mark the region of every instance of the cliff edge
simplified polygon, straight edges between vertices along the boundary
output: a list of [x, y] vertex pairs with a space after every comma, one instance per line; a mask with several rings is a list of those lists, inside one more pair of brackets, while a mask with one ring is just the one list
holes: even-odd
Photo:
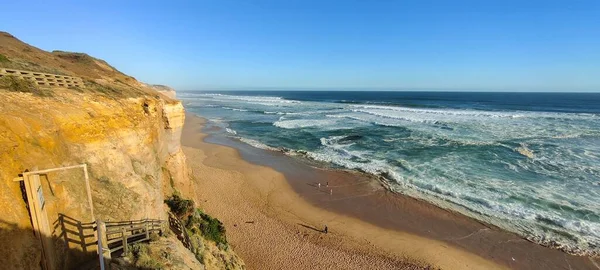
[[[81, 170], [68, 170], [41, 175], [41, 189], [52, 234], [43, 236], [51, 240], [55, 255], [51, 263], [58, 269], [71, 269], [96, 256], [94, 244], [86, 241], [83, 236], [73, 239], [70, 234], [78, 235], [69, 227], [99, 219], [106, 221], [136, 220], [145, 218], [167, 220], [169, 208], [164, 203], [173, 193], [188, 198], [194, 197], [185, 157], [179, 144], [185, 115], [183, 105], [169, 92], [160, 94], [157, 89], [122, 73], [104, 61], [82, 53], [72, 53], [59, 51], [47, 52], [24, 43], [6, 32], [0, 32], [0, 68], [57, 74], [80, 77], [85, 85], [81, 87], [40, 87], [30, 80], [12, 76], [0, 76], [0, 208], [3, 213], [0, 217], [0, 242], [11, 247], [0, 250], [0, 264], [16, 269], [39, 269], [43, 254], [40, 242], [34, 235], [30, 211], [22, 181], [13, 181], [27, 170], [46, 169], [81, 164], [87, 164], [95, 217], [91, 216], [83, 174]], [[66, 216], [72, 223], [65, 222]]]

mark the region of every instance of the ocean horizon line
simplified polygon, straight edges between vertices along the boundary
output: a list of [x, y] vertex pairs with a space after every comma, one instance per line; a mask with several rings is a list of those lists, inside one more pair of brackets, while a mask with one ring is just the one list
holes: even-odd
[[375, 89], [371, 88], [365, 89], [355, 89], [323, 88], [285, 88], [248, 88], [208, 89], [189, 89], [175, 90], [178, 92], [254, 92], [321, 92], [329, 91], [334, 92], [375, 92], [373, 93], [382, 92], [432, 92], [455, 93], [549, 93], [572, 94], [600, 94], [600, 90], [581, 91], [555, 90], [482, 90], [472, 89], [474, 90], [464, 89]]

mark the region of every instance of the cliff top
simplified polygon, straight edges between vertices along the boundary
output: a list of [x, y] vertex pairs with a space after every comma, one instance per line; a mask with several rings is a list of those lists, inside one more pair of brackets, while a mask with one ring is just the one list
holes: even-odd
[[[86, 85], [85, 90], [103, 94], [113, 97], [130, 97], [145, 96], [149, 95], [154, 96], [158, 95], [156, 90], [138, 81], [134, 77], [124, 74], [103, 60], [96, 58], [84, 53], [60, 51], [56, 50], [51, 52], [45, 51], [30, 45], [20, 40], [9, 33], [0, 31], [0, 67], [65, 75], [81, 77]], [[165, 100], [169, 101], [168, 96]]]

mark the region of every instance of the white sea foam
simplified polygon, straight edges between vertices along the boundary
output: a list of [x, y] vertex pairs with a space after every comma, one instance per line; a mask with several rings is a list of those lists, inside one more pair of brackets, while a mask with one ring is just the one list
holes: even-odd
[[273, 114], [280, 115], [284, 115], [287, 113], [283, 112], [277, 112], [265, 111], [262, 113], [267, 114]]
[[235, 130], [228, 128], [226, 128], [226, 132], [232, 134], [233, 135], [237, 135], [237, 132]]
[[[396, 106], [370, 105], [352, 105], [351, 108], [358, 109], [381, 111], [392, 111], [413, 114], [428, 115], [451, 116], [467, 117], [488, 118], [525, 118], [532, 117], [537, 118], [544, 117], [548, 117], [571, 118], [573, 115], [561, 113], [539, 112], [513, 111], [514, 112], [502, 111], [494, 111], [449, 109], [434, 109], [412, 108]], [[586, 115], [589, 117], [595, 117], [592, 115]], [[587, 116], [581, 114], [577, 116]]]
[[235, 111], [244, 112], [248, 112], [249, 110], [237, 108], [235, 108], [223, 106], [224, 107], [220, 107], [223, 109]]
[[246, 138], [242, 137], [238, 137], [239, 140], [247, 144], [260, 149], [274, 151], [279, 151], [279, 149], [274, 147], [269, 146], [256, 140]]
[[275, 104], [298, 104], [302, 102], [294, 100], [288, 100], [281, 97], [263, 96], [239, 96], [235, 95], [213, 94], [202, 94], [198, 96], [205, 97], [209, 97], [215, 100], [238, 101], [248, 102], [253, 103], [257, 103], [269, 106]]
[[289, 129], [294, 129], [312, 127], [321, 127], [335, 124], [335, 121], [330, 120], [326, 119], [298, 119], [296, 120], [280, 120], [273, 123], [273, 125], [280, 128]]

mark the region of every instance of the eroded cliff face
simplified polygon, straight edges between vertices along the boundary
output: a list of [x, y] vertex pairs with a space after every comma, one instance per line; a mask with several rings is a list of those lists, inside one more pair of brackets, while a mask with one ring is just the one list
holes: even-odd
[[[8, 33], [0, 31], [0, 68], [13, 70], [0, 75], [0, 241], [4, 246], [0, 250], [0, 269], [40, 269], [41, 261], [48, 261], [57, 269], [81, 269], [82, 263], [98, 261], [96, 253], [95, 232], [89, 223], [99, 219], [106, 221], [118, 221], [142, 219], [168, 219], [164, 199], [175, 193], [185, 198], [195, 198], [194, 189], [190, 180], [185, 156], [180, 148], [180, 140], [185, 114], [182, 104], [175, 99], [175, 90], [166, 86], [145, 84], [111, 66], [107, 62], [84, 53], [58, 51], [48, 52], [25, 43]], [[82, 167], [40, 175], [41, 192], [45, 201], [43, 217], [47, 216], [49, 230], [39, 240], [35, 237], [27, 199], [39, 197], [36, 190], [27, 195], [22, 181], [14, 181], [22, 172], [68, 166], [86, 163], [88, 171], [93, 206], [90, 207]], [[179, 252], [184, 246], [171, 233], [168, 241], [179, 246], [171, 248], [171, 243], [158, 253], [168, 262], [170, 258], [182, 257], [183, 268], [197, 268], [198, 258], [190, 257], [191, 252]], [[232, 269], [232, 265], [243, 267], [243, 263], [231, 249], [223, 250], [218, 248], [210, 251], [215, 261], [206, 265]], [[57, 84], [61, 78], [58, 74], [76, 77], [82, 84], [74, 85]], [[54, 84], [39, 84], [42, 75], [28, 76], [38, 72], [54, 78]], [[50, 251], [42, 252], [42, 245], [50, 246]]]
[[[40, 256], [39, 243], [34, 237], [28, 211], [19, 182], [12, 180], [26, 170], [45, 169], [84, 163], [88, 165], [95, 218], [114, 221], [146, 218], [167, 219], [164, 198], [177, 190], [185, 196], [193, 197], [184, 156], [179, 145], [184, 116], [183, 107], [180, 102], [151, 96], [115, 99], [92, 93], [81, 93], [65, 89], [54, 91], [54, 97], [37, 97], [27, 93], [0, 91], [0, 210], [0, 242], [11, 247], [0, 252], [0, 265], [9, 265], [15, 269], [39, 269]], [[46, 200], [50, 226], [53, 230], [52, 238], [56, 244], [63, 236], [58, 224], [61, 213], [76, 221], [87, 222], [92, 221], [85, 191], [85, 183], [81, 169], [46, 174], [41, 178], [44, 196]], [[65, 261], [60, 262], [63, 266], [70, 265], [78, 259], [76, 255], [66, 251], [59, 256]], [[78, 244], [69, 243], [69, 248], [78, 248]]]
[[185, 113], [184, 108], [180, 101], [175, 103], [171, 103], [163, 105], [163, 121], [165, 124], [165, 141], [168, 154], [166, 161], [166, 168], [168, 168], [168, 173], [167, 177], [169, 181], [168, 184], [165, 180], [165, 194], [170, 195], [176, 192], [187, 198], [195, 198], [195, 192], [189, 177], [188, 167], [186, 163], [186, 158], [181, 148], [181, 136], [183, 127], [185, 120]]

